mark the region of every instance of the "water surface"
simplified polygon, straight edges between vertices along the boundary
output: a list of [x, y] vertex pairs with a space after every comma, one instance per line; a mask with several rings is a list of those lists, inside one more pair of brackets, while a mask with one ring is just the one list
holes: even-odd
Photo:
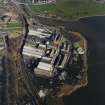
[[81, 32], [86, 38], [88, 42], [88, 65], [89, 67], [88, 72], [89, 78], [88, 76], [89, 83], [87, 87], [79, 89], [79, 90], [74, 93], [70, 96], [65, 98], [65, 105], [105, 105], [105, 17], [103, 16], [101, 17], [95, 17], [85, 18], [78, 21], [74, 23], [66, 23], [67, 28], [72, 30], [75, 31]]

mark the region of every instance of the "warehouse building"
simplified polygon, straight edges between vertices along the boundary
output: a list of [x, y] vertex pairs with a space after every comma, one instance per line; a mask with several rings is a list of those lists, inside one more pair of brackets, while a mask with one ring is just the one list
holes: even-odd
[[43, 62], [39, 62], [38, 66], [36, 66], [38, 67], [34, 69], [34, 73], [38, 76], [51, 77], [53, 77], [54, 73], [54, 68], [52, 64], [47, 63]]
[[40, 29], [34, 30], [30, 29], [28, 35], [34, 36], [40, 38], [44, 38], [52, 36], [50, 35], [52, 34], [48, 34], [47, 31], [46, 33], [44, 29]]
[[[23, 49], [23, 55], [36, 58], [40, 58], [40, 60], [39, 60], [37, 65], [34, 69], [34, 72], [37, 77], [51, 78], [52, 77], [55, 75], [56, 68], [58, 68], [63, 69], [67, 63], [69, 58], [70, 58], [70, 52], [71, 44], [66, 41], [65, 40], [60, 33], [54, 33], [56, 34], [48, 32], [44, 29], [39, 28], [35, 30], [31, 29], [29, 31], [28, 36], [30, 36], [30, 37], [29, 41], [30, 40], [33, 42], [35, 42], [34, 46], [31, 44], [25, 45]], [[41, 41], [44, 39], [46, 39], [46, 42], [44, 43]]]
[[44, 54], [44, 50], [43, 50], [29, 46], [24, 46], [23, 51], [22, 53], [24, 53], [22, 54], [30, 57], [41, 58]]

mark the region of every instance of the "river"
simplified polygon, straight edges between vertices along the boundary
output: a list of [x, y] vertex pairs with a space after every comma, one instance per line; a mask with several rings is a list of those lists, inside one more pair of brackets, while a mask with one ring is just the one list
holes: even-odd
[[70, 23], [67, 23], [65, 24], [68, 30], [69, 29], [70, 29], [74, 31], [77, 31], [83, 34], [86, 38], [88, 42], [88, 67], [89, 65], [88, 72], [88, 81], [89, 81], [88, 85], [84, 88], [82, 88], [77, 91], [70, 96], [64, 98], [65, 102], [65, 105], [105, 105], [105, 72], [105, 17], [103, 16], [98, 16], [96, 17], [91, 17], [80, 19], [79, 21], [68, 24]]

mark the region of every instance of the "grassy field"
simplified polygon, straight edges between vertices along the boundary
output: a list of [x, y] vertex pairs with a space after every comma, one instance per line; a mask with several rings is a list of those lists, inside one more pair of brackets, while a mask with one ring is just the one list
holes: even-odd
[[21, 27], [21, 23], [19, 22], [9, 22], [7, 26], [8, 28]]
[[30, 6], [33, 12], [33, 13], [44, 14], [46, 10], [48, 15], [50, 14], [62, 17], [63, 19], [70, 20], [76, 20], [82, 17], [91, 16], [100, 15], [104, 15], [105, 13], [105, 4], [96, 3], [94, 0], [57, 0], [57, 3], [55, 4], [49, 4], [37, 6], [34, 5]]
[[0, 38], [0, 43], [4, 42], [3, 41], [3, 38]]
[[22, 24], [20, 22], [16, 21], [17, 22], [9, 22], [7, 25], [7, 29], [11, 34], [11, 36], [16, 37], [20, 35], [22, 30]]

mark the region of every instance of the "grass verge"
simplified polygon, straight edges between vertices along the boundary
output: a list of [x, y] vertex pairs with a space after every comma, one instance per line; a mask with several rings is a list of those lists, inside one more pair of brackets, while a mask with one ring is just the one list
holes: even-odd
[[105, 4], [96, 3], [94, 0], [58, 0], [56, 4], [52, 4], [36, 5], [30, 5], [31, 9], [32, 9], [33, 13], [44, 14], [46, 10], [48, 15], [49, 14], [50, 14], [62, 17], [63, 19], [70, 20], [76, 20], [82, 17], [93, 16], [100, 15], [104, 15], [105, 13]]

